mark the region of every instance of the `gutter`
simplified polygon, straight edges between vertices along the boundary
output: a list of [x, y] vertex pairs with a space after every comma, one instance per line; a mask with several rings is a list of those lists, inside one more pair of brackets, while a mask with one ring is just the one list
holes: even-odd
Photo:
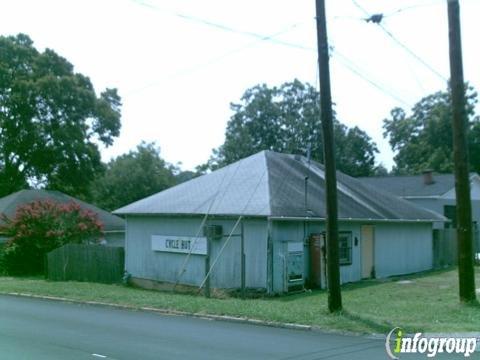
[[[120, 216], [125, 219], [128, 217], [153, 217], [176, 218], [197, 218], [202, 217], [206, 215], [205, 213], [124, 213], [120, 214], [116, 216]], [[238, 219], [239, 216], [241, 216], [245, 219], [261, 219], [269, 216], [266, 214], [208, 214], [208, 219]]]
[[396, 195], [404, 199], [440, 199], [444, 194], [441, 195], [431, 195], [427, 196], [417, 195], [410, 195], [412, 196], [406, 195], [408, 196]]
[[[445, 222], [445, 220], [437, 219], [385, 219], [363, 218], [338, 218], [338, 221], [343, 222], [379, 222], [408, 223], [426, 223], [441, 222]], [[327, 219], [318, 217], [295, 217], [277, 216], [272, 217], [268, 217], [269, 220], [282, 221], [300, 221], [319, 222], [319, 221], [323, 222]]]

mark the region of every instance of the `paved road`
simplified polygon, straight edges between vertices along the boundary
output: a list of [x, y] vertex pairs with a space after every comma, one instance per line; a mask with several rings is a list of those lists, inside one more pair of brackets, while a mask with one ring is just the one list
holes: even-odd
[[276, 359], [293, 360], [332, 359], [385, 359], [384, 342], [380, 340], [303, 331], [282, 329], [177, 316], [165, 316], [151, 313], [17, 297], [0, 296], [0, 360], [85, 359], [116, 359], [120, 360], [155, 359]]

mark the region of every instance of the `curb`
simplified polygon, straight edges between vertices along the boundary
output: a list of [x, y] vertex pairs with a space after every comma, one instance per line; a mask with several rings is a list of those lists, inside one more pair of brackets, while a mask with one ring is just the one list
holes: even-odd
[[222, 321], [248, 324], [271, 327], [297, 330], [308, 331], [321, 331], [327, 333], [331, 332], [309, 325], [291, 323], [285, 323], [248, 318], [223, 315], [217, 315], [200, 313], [196, 313], [174, 310], [146, 307], [141, 307], [93, 301], [85, 301], [59, 297], [38, 295], [24, 293], [6, 292], [0, 294], [15, 297], [33, 298], [38, 299], [88, 305], [99, 306], [136, 311], [142, 311], [166, 315], [191, 317], [218, 321]]

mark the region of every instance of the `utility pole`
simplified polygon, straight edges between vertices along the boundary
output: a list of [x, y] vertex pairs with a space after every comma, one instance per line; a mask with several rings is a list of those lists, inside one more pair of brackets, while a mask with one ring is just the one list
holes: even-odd
[[340, 282], [339, 253], [338, 226], [337, 191], [336, 170], [334, 148], [333, 116], [330, 83], [329, 58], [329, 50], [327, 36], [325, 0], [316, 0], [317, 42], [318, 40], [318, 57], [320, 88], [321, 119], [323, 134], [323, 143], [325, 170], [326, 194], [326, 210], [327, 260], [328, 302], [329, 312], [341, 311], [342, 305]]
[[449, 45], [450, 49], [451, 92], [452, 106], [452, 118], [455, 176], [456, 204], [457, 224], [458, 256], [459, 288], [460, 301], [469, 302], [476, 300], [475, 287], [474, 262], [472, 227], [472, 215], [470, 189], [467, 137], [467, 121], [465, 91], [462, 54], [460, 18], [460, 8], [458, 0], [448, 0]]

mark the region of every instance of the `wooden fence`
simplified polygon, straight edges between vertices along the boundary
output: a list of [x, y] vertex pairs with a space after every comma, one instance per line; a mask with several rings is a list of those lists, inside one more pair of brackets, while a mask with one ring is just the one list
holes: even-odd
[[122, 281], [124, 270], [124, 249], [117, 247], [110, 247], [99, 245], [66, 244], [65, 246], [58, 248], [47, 254], [46, 269], [46, 275], [48, 279], [56, 281], [69, 281], [67, 280], [107, 283], [117, 283]]
[[[433, 230], [433, 265], [435, 269], [457, 265], [458, 261], [457, 257], [458, 253], [457, 236], [455, 228], [449, 228], [447, 229], [437, 229]], [[473, 235], [474, 247], [474, 253], [478, 254], [480, 251], [480, 235], [478, 229], [474, 229]]]

